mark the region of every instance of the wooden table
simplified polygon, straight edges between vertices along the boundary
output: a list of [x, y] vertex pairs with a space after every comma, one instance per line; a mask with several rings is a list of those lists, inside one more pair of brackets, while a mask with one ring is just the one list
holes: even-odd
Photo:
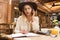
[[50, 36], [45, 35], [41, 35], [41, 33], [39, 36], [35, 37], [27, 37], [17, 38], [13, 38], [13, 40], [60, 40], [60, 34], [56, 37], [54, 38]]

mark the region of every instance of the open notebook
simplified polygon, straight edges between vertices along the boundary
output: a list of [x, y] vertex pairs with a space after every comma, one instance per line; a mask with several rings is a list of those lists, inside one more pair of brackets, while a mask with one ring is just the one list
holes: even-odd
[[12, 34], [13, 39], [14, 38], [19, 37], [27, 37], [36, 36], [40, 36], [37, 34], [33, 33], [21, 34], [23, 33], [19, 33], [15, 34]]

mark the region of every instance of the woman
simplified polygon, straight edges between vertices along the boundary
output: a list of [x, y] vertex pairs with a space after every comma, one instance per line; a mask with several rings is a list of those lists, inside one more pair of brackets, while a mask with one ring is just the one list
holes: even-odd
[[31, 2], [24, 2], [19, 4], [19, 9], [23, 14], [20, 16], [19, 17], [17, 20], [16, 26], [15, 29], [15, 33], [26, 33], [31, 32], [35, 32], [39, 31], [39, 20], [37, 16], [35, 16], [35, 12], [37, 9], [37, 5], [35, 3]]

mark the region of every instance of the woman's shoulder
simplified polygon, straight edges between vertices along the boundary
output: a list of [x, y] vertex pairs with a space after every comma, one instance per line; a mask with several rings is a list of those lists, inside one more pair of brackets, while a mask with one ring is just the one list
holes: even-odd
[[20, 16], [16, 19], [19, 20], [23, 19], [22, 18], [22, 16]]
[[23, 17], [21, 16], [17, 17], [19, 18]]

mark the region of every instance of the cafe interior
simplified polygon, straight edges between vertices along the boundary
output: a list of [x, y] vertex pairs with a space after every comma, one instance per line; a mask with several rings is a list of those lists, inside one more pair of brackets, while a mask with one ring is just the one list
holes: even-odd
[[[59, 21], [60, 17], [60, 0], [0, 0], [0, 40], [60, 40], [60, 19]], [[39, 18], [39, 23], [40, 33], [36, 33], [40, 36], [33, 37], [35, 36], [31, 37], [24, 37], [26, 36], [22, 37], [15, 38], [11, 37], [11, 34], [14, 34], [14, 30], [16, 26], [17, 18], [22, 15], [21, 12], [20, 12], [18, 7], [19, 3], [24, 2], [26, 1], [35, 2], [37, 5], [37, 9], [36, 13], [37, 11], [36, 16], [40, 17]]]

